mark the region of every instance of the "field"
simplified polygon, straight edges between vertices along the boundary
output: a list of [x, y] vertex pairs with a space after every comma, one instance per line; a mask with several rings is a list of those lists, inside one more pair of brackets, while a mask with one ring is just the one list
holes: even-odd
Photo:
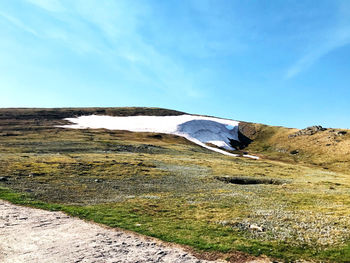
[[[294, 130], [274, 127], [256, 126], [259, 133], [248, 147], [249, 153], [257, 153], [266, 158], [258, 160], [225, 156], [200, 147], [180, 137], [171, 135], [103, 130], [72, 130], [55, 127], [67, 123], [61, 119], [83, 114], [134, 115], [176, 115], [182, 113], [160, 109], [131, 108], [97, 109], [0, 109], [0, 198], [16, 203], [52, 210], [62, 210], [69, 214], [114, 227], [119, 227], [172, 242], [187, 245], [198, 251], [206, 251], [233, 261], [233, 255], [237, 250], [253, 255], [265, 255], [278, 260], [289, 262], [301, 259], [326, 262], [350, 262], [350, 181], [347, 134], [333, 145], [327, 147], [324, 153], [317, 152], [316, 139], [322, 144], [328, 144], [320, 134], [313, 135], [314, 144], [305, 146], [305, 137], [286, 139]], [[327, 151], [333, 147], [341, 149], [331, 157]], [[290, 155], [296, 146], [301, 154]]]

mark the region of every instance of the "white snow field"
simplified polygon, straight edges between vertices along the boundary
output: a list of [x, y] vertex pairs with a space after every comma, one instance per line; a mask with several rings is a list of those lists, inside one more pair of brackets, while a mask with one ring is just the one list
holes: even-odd
[[[136, 132], [147, 132], [171, 134], [181, 136], [205, 148], [225, 155], [234, 156], [238, 156], [237, 154], [233, 154], [217, 148], [206, 145], [207, 142], [227, 150], [235, 150], [230, 144], [230, 139], [238, 140], [238, 126], [239, 122], [231, 120], [210, 117], [190, 115], [168, 116], [128, 116], [126, 117], [112, 116], [90, 115], [88, 116], [82, 116], [74, 118], [68, 118], [64, 119], [74, 123], [71, 125], [64, 125], [59, 127], [79, 129], [94, 128], [103, 128], [113, 130], [126, 130]], [[259, 157], [247, 155], [245, 157], [257, 159]]]

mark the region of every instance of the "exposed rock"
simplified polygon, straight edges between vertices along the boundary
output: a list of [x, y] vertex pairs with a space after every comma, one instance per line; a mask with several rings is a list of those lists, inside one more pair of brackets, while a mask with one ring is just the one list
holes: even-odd
[[42, 176], [46, 174], [44, 173], [37, 173], [33, 172], [35, 173], [31, 173], [27, 176], [32, 177]]
[[238, 136], [238, 140], [230, 139], [230, 145], [234, 148], [238, 150], [241, 150], [247, 147], [253, 140], [247, 136], [245, 135], [248, 134], [254, 134], [256, 133], [255, 128], [253, 131], [249, 125], [249, 123], [240, 122], [238, 128], [238, 133], [237, 131]]
[[287, 153], [289, 151], [287, 149], [281, 148], [275, 148], [274, 150], [277, 152], [283, 153]]
[[342, 136], [348, 133], [346, 132], [348, 131], [339, 131], [335, 133], [337, 134], [336, 135]]
[[2, 177], [4, 176], [0, 177], [0, 181], [5, 182], [3, 181], [8, 181], [8, 178], [6, 177]]
[[290, 154], [295, 155], [299, 153], [299, 150], [292, 150], [290, 153]]
[[288, 136], [290, 138], [291, 138], [304, 135], [312, 135], [318, 132], [327, 130], [327, 128], [323, 128], [323, 127], [319, 125], [314, 125], [316, 126], [311, 126], [304, 129], [300, 130], [297, 132]]
[[249, 227], [250, 229], [256, 231], [263, 232], [263, 228], [255, 224], [251, 224]]

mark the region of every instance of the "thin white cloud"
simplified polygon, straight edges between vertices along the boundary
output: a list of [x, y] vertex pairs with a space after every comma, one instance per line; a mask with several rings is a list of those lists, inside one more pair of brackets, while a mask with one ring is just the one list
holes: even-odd
[[[54, 56], [54, 49], [58, 46], [68, 49], [81, 56], [94, 59], [116, 73], [115, 76], [121, 76], [132, 85], [149, 89], [155, 92], [171, 96], [178, 95], [182, 97], [198, 98], [206, 95], [204, 91], [199, 89], [201, 77], [195, 75], [196, 69], [188, 70], [188, 65], [179, 58], [159, 49], [162, 45], [146, 39], [140, 30], [146, 23], [150, 23], [150, 19], [153, 15], [152, 7], [142, 3], [132, 4], [128, 1], [114, 1], [106, 0], [92, 1], [88, 0], [62, 1], [34, 0], [26, 0], [29, 11], [25, 14], [39, 14], [30, 20], [24, 14], [0, 14], [14, 25], [41, 38], [43, 46], [47, 53]], [[157, 35], [161, 35], [161, 32], [153, 32]], [[28, 21], [26, 25], [23, 21]]]
[[340, 29], [334, 37], [333, 39], [324, 44], [320, 44], [320, 47], [315, 47], [312, 51], [305, 55], [301, 58], [287, 70], [286, 77], [287, 79], [292, 78], [302, 72], [306, 70], [319, 60], [322, 57], [339, 48], [350, 44], [350, 28], [348, 29]]
[[41, 8], [51, 12], [57, 12], [64, 11], [64, 7], [63, 6], [60, 2], [61, 1], [55, 0], [25, 0], [28, 2]]
[[327, 30], [321, 30], [319, 34], [327, 35], [327, 37], [324, 41], [320, 42], [314, 42], [306, 53], [291, 66], [287, 70], [285, 77], [288, 79], [292, 78], [311, 67], [313, 65], [321, 58], [337, 49], [350, 44], [350, 22], [349, 18], [350, 10], [350, 5], [343, 2], [339, 2], [338, 11], [338, 18], [337, 25], [333, 28], [327, 32]]
[[[130, 77], [144, 82], [144, 86], [151, 86], [163, 92], [172, 93], [181, 93], [189, 97], [200, 97], [203, 92], [195, 89], [195, 79], [192, 75], [188, 73], [181, 63], [172, 57], [158, 50], [157, 46], [143, 38], [139, 31], [139, 27], [152, 15], [152, 11], [149, 6], [140, 4], [130, 9], [130, 1], [124, 1], [113, 2], [109, 1], [100, 1], [97, 5], [95, 1], [86, 1], [78, 2], [73, 6], [75, 14], [80, 17], [89, 24], [94, 26], [99, 31], [95, 34], [101, 34], [97, 37], [103, 38], [105, 42], [103, 57], [107, 57], [112, 67]], [[119, 67], [122, 59], [127, 67], [123, 68]]]
[[0, 12], [0, 16], [4, 18], [11, 23], [21, 29], [38, 37], [40, 36], [38, 32], [30, 27], [26, 25], [20, 20], [10, 15], [6, 14], [2, 12]]

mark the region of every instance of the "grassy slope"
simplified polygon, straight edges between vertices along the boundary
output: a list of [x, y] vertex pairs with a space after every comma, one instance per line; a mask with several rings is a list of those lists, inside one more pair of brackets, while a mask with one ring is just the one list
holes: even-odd
[[[299, 163], [307, 165], [312, 165], [326, 169], [347, 173], [350, 171], [350, 130], [341, 129], [329, 129], [325, 131], [320, 131], [313, 135], [305, 135], [289, 138], [288, 135], [293, 134], [299, 130], [275, 126], [269, 126], [261, 124], [242, 123], [242, 128], [243, 133], [254, 141], [244, 150], [260, 154], [266, 158], [294, 163]], [[347, 135], [337, 135], [337, 131], [346, 131]], [[299, 154], [290, 154], [294, 150], [298, 150]]]
[[[168, 241], [189, 245], [197, 249], [229, 253], [238, 250], [257, 255], [264, 254], [289, 261], [301, 258], [346, 262], [350, 261], [349, 221], [350, 207], [350, 182], [348, 173], [329, 171], [313, 166], [304, 166], [265, 160], [258, 161], [224, 156], [199, 147], [177, 136], [102, 130], [69, 130], [52, 127], [63, 122], [61, 118], [83, 113], [100, 113], [105, 109], [22, 110], [0, 110], [0, 176], [6, 176], [7, 181], [0, 181], [0, 198], [9, 200], [15, 203], [30, 205], [47, 209], [62, 210], [70, 214], [112, 226], [125, 228]], [[291, 131], [283, 128], [261, 126], [263, 130], [255, 134], [257, 140], [248, 147], [252, 150], [274, 157], [269, 145], [264, 145], [263, 137], [271, 142], [283, 142], [283, 137]], [[268, 178], [277, 179], [287, 183], [282, 185], [259, 184], [255, 185], [236, 185], [217, 180], [218, 176], [251, 177], [264, 180]], [[141, 108], [108, 109], [109, 114], [118, 115], [157, 114], [181, 114], [173, 111]], [[263, 226], [264, 232], [258, 232], [249, 228], [253, 224]], [[288, 155], [277, 155], [276, 159], [294, 160]]]

